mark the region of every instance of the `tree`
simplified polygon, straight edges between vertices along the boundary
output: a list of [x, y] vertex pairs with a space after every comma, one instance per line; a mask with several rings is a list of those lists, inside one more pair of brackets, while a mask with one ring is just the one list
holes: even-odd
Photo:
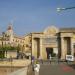
[[0, 58], [5, 58], [5, 52], [7, 57], [7, 51], [11, 51], [16, 50], [19, 48], [17, 47], [13, 47], [9, 45], [3, 45], [5, 46], [1, 46], [0, 49]]

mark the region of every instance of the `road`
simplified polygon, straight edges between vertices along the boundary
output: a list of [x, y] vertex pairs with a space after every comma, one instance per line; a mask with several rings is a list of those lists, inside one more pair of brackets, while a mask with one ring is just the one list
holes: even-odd
[[75, 68], [74, 70], [71, 66], [70, 68], [67, 64], [41, 64], [41, 66], [39, 74], [42, 75], [75, 75]]

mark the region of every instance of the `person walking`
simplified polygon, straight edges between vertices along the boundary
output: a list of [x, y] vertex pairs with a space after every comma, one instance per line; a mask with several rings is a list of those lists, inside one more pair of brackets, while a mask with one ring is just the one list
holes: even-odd
[[49, 54], [49, 59], [51, 65], [51, 54]]
[[36, 63], [34, 67], [35, 75], [39, 75], [40, 66], [39, 62], [36, 61]]
[[35, 59], [33, 55], [31, 61], [33, 72], [34, 70], [34, 65]]
[[43, 64], [43, 61], [40, 55], [39, 57], [39, 62]]

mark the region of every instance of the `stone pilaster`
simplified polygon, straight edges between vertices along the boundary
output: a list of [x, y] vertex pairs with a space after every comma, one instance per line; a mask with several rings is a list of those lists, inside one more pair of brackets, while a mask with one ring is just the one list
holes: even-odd
[[71, 55], [75, 56], [74, 55], [74, 51], [73, 42], [73, 38], [71, 36]]
[[32, 37], [32, 56], [34, 56], [34, 39]]
[[65, 54], [66, 56], [65, 52], [64, 43], [64, 39], [65, 38], [61, 37], [61, 59], [65, 59]]
[[40, 54], [41, 58], [43, 58], [42, 49], [42, 38], [40, 38]]

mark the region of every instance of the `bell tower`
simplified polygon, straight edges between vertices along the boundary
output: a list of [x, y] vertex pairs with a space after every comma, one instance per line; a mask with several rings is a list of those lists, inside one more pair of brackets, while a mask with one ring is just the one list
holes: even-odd
[[10, 43], [14, 42], [13, 41], [14, 36], [13, 35], [13, 30], [12, 25], [13, 24], [9, 23], [6, 33], [8, 38], [9, 38]]

